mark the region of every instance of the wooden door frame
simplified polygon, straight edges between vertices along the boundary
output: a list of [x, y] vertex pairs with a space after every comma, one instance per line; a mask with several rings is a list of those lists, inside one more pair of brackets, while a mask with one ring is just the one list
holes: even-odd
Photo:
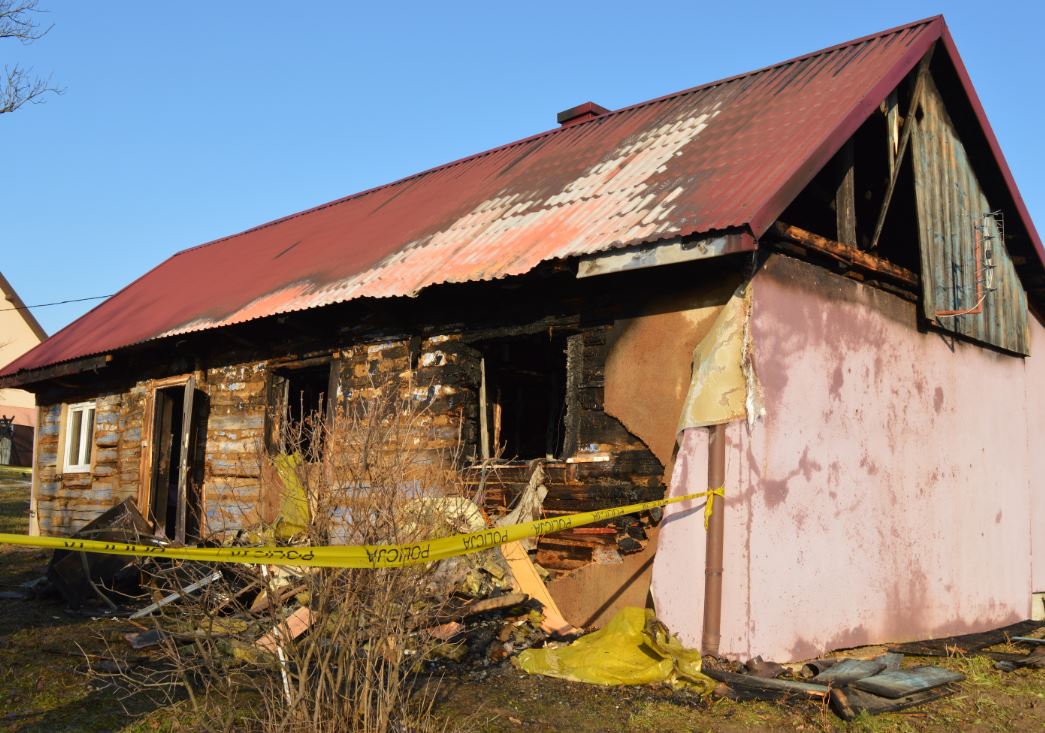
[[[154, 454], [153, 437], [156, 415], [156, 391], [173, 387], [186, 386], [193, 377], [193, 372], [152, 380], [145, 383], [146, 391], [146, 401], [143, 417], [141, 449], [139, 472], [139, 487], [136, 500], [140, 512], [151, 524], [152, 520], [151, 514], [153, 458]], [[154, 531], [162, 529], [154, 526]], [[183, 426], [186, 421], [183, 415]], [[191, 415], [187, 422], [191, 423]]]
[[[27, 533], [31, 536], [37, 536], [41, 535], [39, 523], [39, 499], [40, 467], [39, 460], [40, 448], [39, 444], [41, 430], [44, 424], [45, 408], [38, 405], [35, 410], [36, 420], [34, 432], [30, 494], [29, 528]], [[59, 446], [59, 456], [62, 454]]]

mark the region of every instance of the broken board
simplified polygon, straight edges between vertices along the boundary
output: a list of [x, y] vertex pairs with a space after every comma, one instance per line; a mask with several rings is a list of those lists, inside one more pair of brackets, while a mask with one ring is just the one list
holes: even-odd
[[1005, 643], [1013, 637], [1024, 635], [1045, 626], [1045, 621], [1026, 620], [998, 629], [982, 632], [907, 643], [890, 647], [889, 651], [915, 656], [951, 656], [956, 653], [968, 654], [998, 644]]
[[717, 694], [737, 700], [776, 700], [811, 699], [819, 701], [827, 698], [830, 689], [827, 685], [779, 679], [771, 679], [735, 673], [708, 666], [701, 670], [709, 677], [725, 684], [725, 690], [721, 687], [716, 689]]
[[849, 687], [844, 690], [832, 689], [830, 702], [832, 710], [843, 720], [850, 721], [863, 712], [870, 714], [878, 714], [895, 712], [937, 700], [955, 693], [959, 689], [954, 685], [946, 685], [893, 699], [883, 697]]
[[963, 674], [932, 666], [922, 666], [888, 671], [851, 682], [849, 686], [853, 688], [891, 699], [897, 699], [947, 684], [961, 681], [966, 678]]
[[255, 646], [261, 650], [273, 653], [277, 651], [279, 644], [297, 638], [312, 625], [314, 618], [311, 611], [308, 607], [302, 606], [297, 609], [271, 631], [261, 637], [255, 642]]
[[571, 635], [580, 631], [567, 621], [566, 621], [536, 569], [525, 548], [518, 542], [510, 542], [501, 546], [500, 550], [508, 565], [516, 588], [542, 604], [544, 617], [541, 627], [547, 633], [562, 636]]

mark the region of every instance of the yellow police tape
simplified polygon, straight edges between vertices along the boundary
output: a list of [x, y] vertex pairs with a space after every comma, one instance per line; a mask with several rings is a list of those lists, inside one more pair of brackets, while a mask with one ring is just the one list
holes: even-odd
[[397, 545], [349, 546], [224, 547], [212, 548], [153, 546], [140, 544], [53, 537], [38, 537], [0, 533], [0, 543], [62, 550], [195, 561], [317, 567], [356, 568], [396, 567], [439, 560], [479, 551], [526, 538], [545, 535], [671, 504], [707, 497], [709, 507], [714, 495], [722, 496], [722, 488], [678, 497], [574, 514], [413, 543]]

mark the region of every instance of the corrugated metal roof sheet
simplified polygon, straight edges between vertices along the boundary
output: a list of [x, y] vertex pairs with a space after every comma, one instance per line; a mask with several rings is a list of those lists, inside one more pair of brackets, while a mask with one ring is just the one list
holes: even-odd
[[667, 238], [744, 226], [758, 237], [946, 29], [941, 18], [932, 18], [753, 72], [623, 109], [532, 137], [176, 254], [7, 368], [7, 374], [108, 351], [141, 342], [364, 297], [410, 296], [433, 284], [486, 280], [526, 273], [541, 262]]

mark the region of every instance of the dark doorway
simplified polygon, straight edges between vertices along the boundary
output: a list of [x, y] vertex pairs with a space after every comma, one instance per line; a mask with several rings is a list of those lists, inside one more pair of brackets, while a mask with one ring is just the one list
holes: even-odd
[[501, 456], [508, 459], [558, 458], [562, 456], [565, 434], [566, 349], [565, 337], [542, 334], [480, 344], [485, 369], [487, 417], [492, 455], [499, 451]]
[[[202, 482], [207, 405], [207, 394], [195, 389], [192, 384], [158, 389], [154, 392], [154, 413], [150, 495], [150, 517], [155, 523], [156, 528], [170, 539], [185, 542], [196, 542], [200, 537], [202, 511], [200, 489]], [[191, 412], [190, 419], [186, 420], [186, 407]], [[184, 493], [180, 488], [184, 479]]]

